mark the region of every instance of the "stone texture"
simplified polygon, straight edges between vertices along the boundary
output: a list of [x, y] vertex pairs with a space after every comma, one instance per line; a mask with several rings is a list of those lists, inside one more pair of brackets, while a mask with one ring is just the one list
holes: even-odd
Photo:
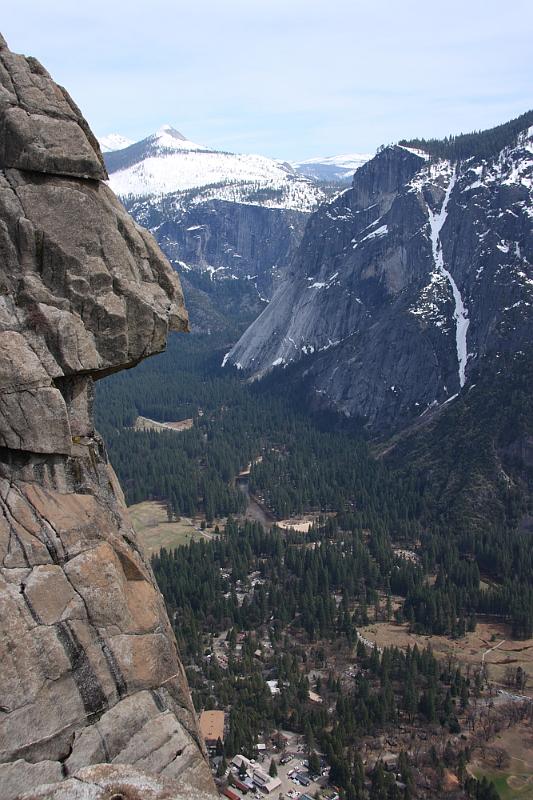
[[79, 110], [65, 90], [54, 82], [48, 73], [36, 59], [29, 58], [10, 52], [4, 39], [0, 38], [0, 168], [14, 167], [25, 170], [63, 175], [70, 175], [98, 180], [105, 179], [107, 175], [98, 143]]
[[216, 795], [202, 790], [180, 778], [179, 782], [168, 780], [162, 780], [129, 766], [101, 764], [79, 770], [74, 776], [60, 783], [47, 785], [35, 790], [26, 791], [20, 796], [20, 800], [110, 800], [114, 798], [122, 800], [212, 800]]
[[149, 233], [136, 225], [101, 179], [106, 177], [97, 143], [74, 103], [36, 61], [12, 54], [0, 39], [0, 439], [0, 796], [5, 800], [23, 797], [109, 797], [115, 792], [129, 798], [205, 797], [214, 791], [177, 646], [162, 599], [130, 523], [121, 492], [92, 421], [93, 381], [164, 349], [169, 330], [186, 330], [188, 322], [179, 280]]
[[0, 764], [0, 785], [3, 796], [11, 797], [20, 793], [21, 789], [27, 791], [42, 785], [51, 784], [55, 784], [62, 779], [61, 765], [57, 762], [48, 761], [44, 761], [33, 764], [20, 760], [10, 763]]

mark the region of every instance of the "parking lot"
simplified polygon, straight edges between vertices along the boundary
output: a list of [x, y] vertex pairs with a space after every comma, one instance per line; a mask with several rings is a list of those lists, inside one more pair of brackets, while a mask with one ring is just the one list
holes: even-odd
[[[268, 772], [272, 759], [274, 759], [281, 784], [269, 794], [265, 795], [258, 789], [253, 793], [259, 797], [270, 797], [274, 800], [298, 800], [302, 797], [307, 796], [313, 798], [317, 792], [323, 793], [329, 785], [329, 766], [321, 757], [321, 775], [309, 775], [307, 756], [302, 737], [292, 732], [283, 731], [286, 745], [282, 752], [276, 748], [269, 748], [259, 753], [255, 762], [263, 771]], [[243, 794], [235, 787], [229, 786], [237, 796], [243, 797]], [[247, 797], [254, 796], [250, 792]]]
[[[299, 798], [301, 794], [307, 794], [313, 797], [316, 791], [323, 789], [328, 785], [328, 781], [327, 776], [320, 776], [317, 781], [311, 780], [307, 767], [307, 762], [303, 754], [298, 753], [287, 763], [283, 765], [279, 763], [280, 757], [275, 756], [278, 772], [278, 776], [282, 783], [279, 791], [290, 798]], [[297, 775], [301, 775], [305, 780], [309, 780], [309, 785], [304, 785], [298, 779]]]

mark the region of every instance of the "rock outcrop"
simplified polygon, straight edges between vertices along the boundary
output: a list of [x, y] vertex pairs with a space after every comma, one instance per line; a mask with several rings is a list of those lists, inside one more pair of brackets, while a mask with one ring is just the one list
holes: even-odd
[[23, 798], [202, 798], [214, 793], [182, 664], [160, 593], [131, 527], [120, 490], [92, 420], [92, 382], [164, 349], [168, 330], [185, 330], [188, 322], [179, 281], [150, 234], [135, 224], [105, 184], [106, 172], [97, 142], [71, 98], [34, 59], [12, 54], [0, 37], [0, 761], [0, 796], [5, 800]]

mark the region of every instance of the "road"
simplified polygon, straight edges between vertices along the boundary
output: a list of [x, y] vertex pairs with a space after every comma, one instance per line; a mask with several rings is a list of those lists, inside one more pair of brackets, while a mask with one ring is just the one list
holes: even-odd
[[246, 519], [260, 522], [265, 529], [270, 529], [275, 522], [274, 516], [261, 506], [250, 492], [249, 487], [249, 478], [245, 475], [241, 475], [236, 478], [236, 485], [245, 496], [247, 500], [247, 506], [245, 514]]

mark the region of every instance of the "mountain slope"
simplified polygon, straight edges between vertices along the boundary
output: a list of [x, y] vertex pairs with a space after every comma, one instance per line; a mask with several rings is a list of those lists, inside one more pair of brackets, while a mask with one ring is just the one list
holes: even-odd
[[107, 153], [117, 151], [125, 148], [133, 144], [133, 140], [116, 133], [112, 133], [98, 139], [102, 153]]
[[234, 154], [211, 149], [190, 141], [170, 126], [165, 125], [154, 134], [142, 141], [108, 156], [106, 162], [110, 175], [110, 187], [122, 198], [158, 197], [187, 191], [187, 205], [213, 199], [219, 199], [310, 212], [323, 197], [323, 193], [315, 184], [299, 175], [289, 165], [258, 155]]
[[448, 531], [485, 531], [489, 525], [502, 529], [518, 527], [523, 533], [533, 533], [533, 396], [531, 390], [533, 383], [533, 351], [529, 349], [504, 358], [488, 359], [483, 368], [476, 371], [468, 391], [462, 393], [455, 402], [441, 407], [420, 424], [411, 427], [383, 447], [377, 449], [393, 467], [415, 476], [417, 484], [423, 487], [423, 496], [428, 505], [428, 515], [432, 521], [439, 520]]
[[[332, 409], [349, 418], [361, 418], [370, 430], [391, 430], [404, 426], [434, 405], [446, 403], [468, 385], [472, 368], [488, 354], [515, 353], [533, 341], [533, 232], [532, 227], [533, 113], [521, 118], [521, 134], [510, 126], [505, 142], [488, 132], [470, 140], [470, 155], [459, 162], [436, 157], [411, 144], [385, 148], [355, 173], [352, 187], [310, 217], [299, 251], [269, 305], [226, 357], [226, 362], [257, 378], [289, 366], [286, 376], [304, 387], [312, 407]], [[495, 142], [500, 149], [487, 152], [487, 141]]]
[[105, 156], [111, 185], [133, 217], [152, 232], [180, 275], [191, 312], [192, 330], [219, 332], [240, 322], [249, 324], [263, 309], [300, 242], [308, 215], [327, 196], [316, 183], [299, 175], [288, 165], [260, 156], [241, 155], [216, 151], [190, 141], [170, 126], [163, 126], [160, 130], [140, 142]]

